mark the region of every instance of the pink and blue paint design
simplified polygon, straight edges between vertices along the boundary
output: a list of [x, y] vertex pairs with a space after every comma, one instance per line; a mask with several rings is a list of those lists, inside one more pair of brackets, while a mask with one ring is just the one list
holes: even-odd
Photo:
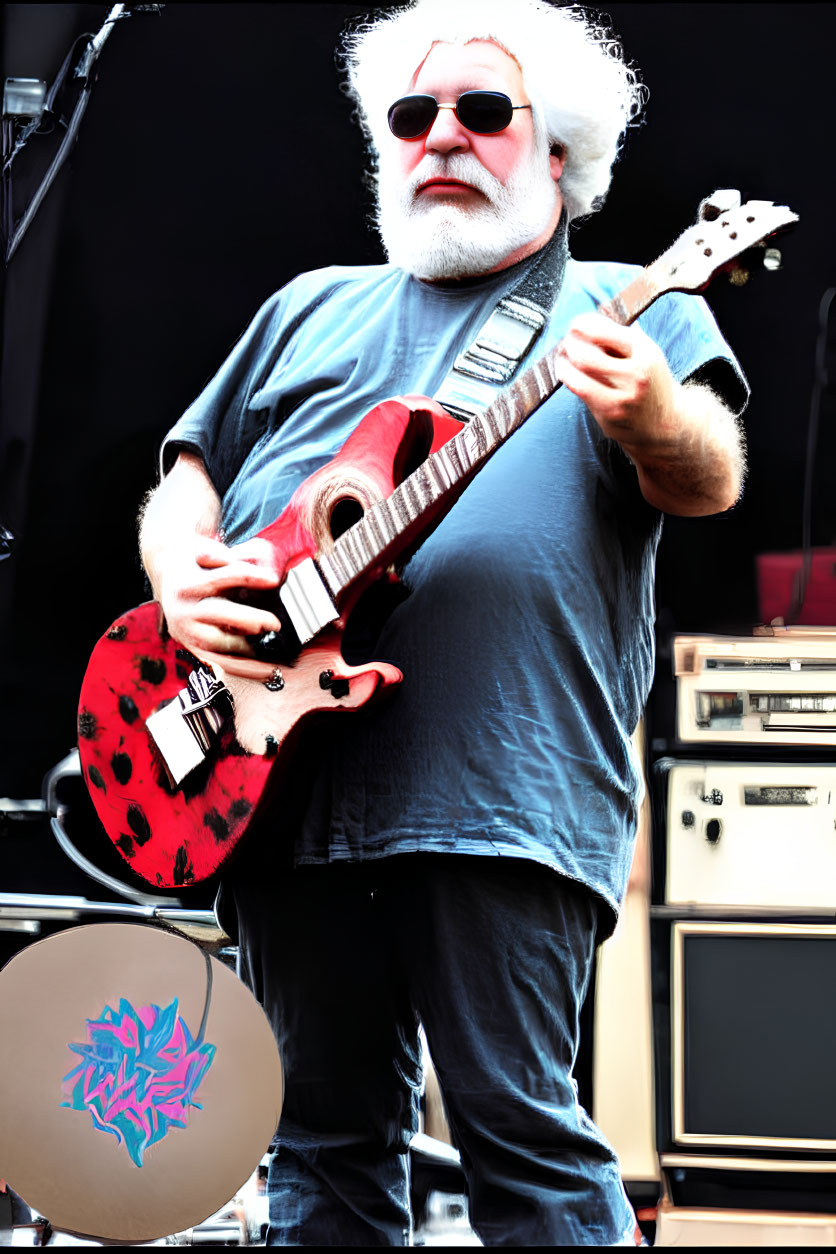
[[115, 1136], [137, 1166], [142, 1166], [145, 1150], [165, 1137], [171, 1128], [187, 1126], [188, 1107], [203, 1108], [194, 1098], [213, 1060], [216, 1046], [202, 1042], [202, 1029], [194, 1039], [178, 1011], [177, 999], [163, 1009], [155, 1005], [134, 1008], [128, 1000], [120, 999], [118, 1012], [107, 1006], [99, 1019], [87, 1020], [88, 1042], [69, 1044], [69, 1049], [81, 1056], [81, 1063], [63, 1078], [63, 1092], [70, 1098], [60, 1105], [90, 1112], [95, 1128]]

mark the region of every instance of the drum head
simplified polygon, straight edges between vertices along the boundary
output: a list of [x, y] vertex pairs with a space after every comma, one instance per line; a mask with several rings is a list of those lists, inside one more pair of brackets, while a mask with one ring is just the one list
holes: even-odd
[[254, 1171], [275, 1132], [282, 1104], [282, 1070], [275, 1038], [261, 1007], [234, 974], [191, 942], [155, 927], [131, 924], [96, 924], [69, 929], [33, 944], [15, 956], [0, 973], [0, 1173], [33, 1209], [66, 1231], [125, 1243], [152, 1240], [195, 1226], [226, 1204]]

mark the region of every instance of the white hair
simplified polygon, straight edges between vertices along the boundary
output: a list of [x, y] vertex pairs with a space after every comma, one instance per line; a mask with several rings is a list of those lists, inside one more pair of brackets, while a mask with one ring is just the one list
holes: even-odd
[[344, 34], [341, 58], [348, 75], [347, 88], [357, 107], [360, 121], [376, 160], [388, 131], [387, 112], [393, 101], [407, 92], [419, 66], [435, 42], [463, 45], [482, 38], [496, 43], [518, 62], [530, 100], [536, 131], [565, 151], [565, 165], [559, 184], [570, 221], [600, 207], [609, 188], [612, 170], [626, 126], [638, 117], [646, 96], [634, 69], [625, 63], [622, 50], [614, 35], [579, 8], [554, 6], [541, 0], [415, 0], [409, 5], [372, 17]]

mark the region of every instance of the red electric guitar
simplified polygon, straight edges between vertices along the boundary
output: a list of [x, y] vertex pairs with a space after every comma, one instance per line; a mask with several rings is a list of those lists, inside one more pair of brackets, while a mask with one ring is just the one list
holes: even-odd
[[[403, 677], [396, 667], [379, 661], [352, 667], [342, 659], [341, 641], [346, 622], [362, 593], [416, 546], [452, 505], [485, 461], [558, 387], [551, 352], [532, 365], [480, 415], [465, 425], [427, 397], [407, 396], [386, 400], [368, 413], [333, 460], [302, 483], [279, 518], [260, 534], [272, 544], [283, 579], [272, 606], [283, 628], [261, 639], [259, 652], [275, 665], [267, 681], [211, 672], [167, 634], [159, 606], [151, 601], [117, 619], [96, 646], [83, 683], [78, 721], [80, 760], [96, 810], [111, 840], [134, 871], [155, 886], [175, 887], [209, 878], [230, 856], [284, 767], [292, 732], [313, 711], [356, 709]], [[601, 310], [622, 325], [629, 325], [665, 291], [702, 291], [720, 269], [739, 279], [746, 274], [739, 256], [798, 219], [788, 208], [757, 200], [722, 211], [730, 195], [718, 193], [703, 204], [703, 218]], [[342, 531], [347, 511], [356, 521]]]

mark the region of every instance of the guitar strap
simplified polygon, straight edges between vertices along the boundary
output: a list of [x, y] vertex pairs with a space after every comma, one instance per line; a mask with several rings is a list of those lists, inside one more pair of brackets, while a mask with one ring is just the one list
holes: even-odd
[[471, 344], [459, 354], [434, 397], [454, 417], [468, 421], [485, 410], [495, 398], [499, 390], [509, 382], [547, 323], [562, 283], [568, 251], [566, 218], [564, 214], [549, 244], [544, 247], [537, 261], [510, 292], [501, 298]]

